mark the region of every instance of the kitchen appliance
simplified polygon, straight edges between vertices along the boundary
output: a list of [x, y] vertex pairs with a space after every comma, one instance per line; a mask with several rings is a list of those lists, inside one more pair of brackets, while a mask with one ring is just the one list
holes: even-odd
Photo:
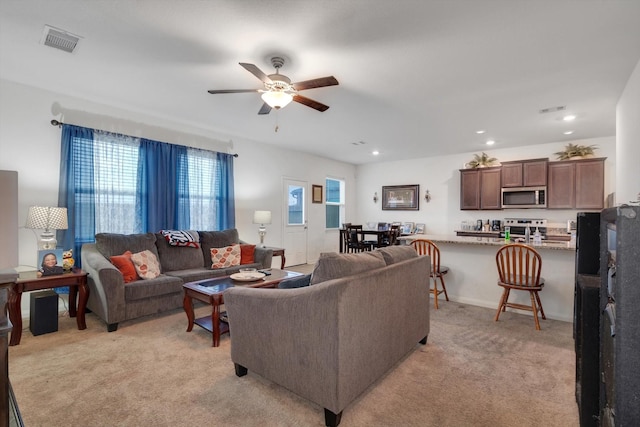
[[529, 226], [531, 236], [538, 229], [541, 235], [542, 239], [546, 239], [547, 229], [547, 219], [535, 219], [513, 218], [506, 218], [504, 221], [504, 227], [510, 227], [510, 233], [512, 238], [525, 238], [527, 226]]
[[540, 187], [525, 187], [503, 188], [501, 189], [502, 197], [502, 209], [517, 208], [547, 208], [546, 193], [546, 187], [542, 186]]
[[499, 220], [492, 220], [491, 223], [491, 230], [494, 231], [501, 231], [501, 221]]

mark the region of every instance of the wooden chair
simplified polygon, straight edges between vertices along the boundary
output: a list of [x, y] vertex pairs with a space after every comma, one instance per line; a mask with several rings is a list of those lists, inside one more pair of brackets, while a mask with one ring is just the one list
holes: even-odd
[[347, 227], [347, 231], [346, 235], [347, 237], [347, 241], [346, 252], [360, 252], [371, 249], [371, 245], [362, 241], [361, 237], [362, 235], [361, 233], [363, 229], [363, 225], [351, 225]]
[[[504, 289], [494, 321], [498, 321], [501, 312], [506, 311], [506, 307], [532, 311], [534, 318], [536, 330], [540, 330], [540, 325], [538, 317], [538, 310], [544, 320], [546, 319], [538, 292], [541, 291], [544, 285], [544, 279], [540, 277], [542, 263], [540, 254], [533, 248], [527, 245], [515, 243], [517, 244], [508, 244], [499, 249], [496, 256], [496, 260], [499, 277], [498, 285], [504, 288]], [[527, 305], [507, 302], [509, 297], [511, 289], [529, 292], [530, 295], [531, 305]]]
[[395, 245], [399, 242], [397, 240], [400, 235], [400, 226], [396, 225], [392, 225], [385, 235], [382, 238], [381, 246], [390, 246]]
[[[440, 251], [436, 244], [430, 240], [426, 239], [416, 239], [411, 242], [411, 244], [419, 255], [428, 255], [431, 259], [431, 268], [430, 277], [433, 281], [433, 286], [430, 290], [434, 296], [434, 304], [436, 309], [438, 309], [438, 295], [444, 292], [446, 301], [449, 301], [444, 279], [444, 275], [448, 273], [449, 268], [440, 264]], [[441, 284], [441, 289], [438, 289], [437, 283], [437, 279], [439, 279]]]

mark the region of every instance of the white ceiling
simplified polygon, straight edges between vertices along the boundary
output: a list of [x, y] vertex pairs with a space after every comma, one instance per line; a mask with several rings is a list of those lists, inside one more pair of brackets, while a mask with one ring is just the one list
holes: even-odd
[[[284, 0], [274, 1], [252, 0], [100, 0], [0, 0], [0, 78], [171, 120], [233, 138], [246, 138], [357, 164], [485, 150], [484, 140], [492, 137], [500, 148], [615, 135], [615, 104], [640, 57], [640, 0], [452, 0], [448, 1], [412, 0]], [[262, 103], [257, 93], [209, 95], [207, 89], [259, 89], [262, 83], [237, 63], [254, 63], [267, 74], [274, 72], [268, 59], [276, 53], [289, 59], [280, 72], [295, 81], [334, 75], [341, 85], [308, 90], [302, 94], [332, 107], [323, 114], [296, 102], [270, 115], [256, 115]], [[45, 23], [83, 37], [72, 55], [40, 44]], [[578, 118], [570, 125], [561, 120], [562, 113], [539, 114], [541, 108], [564, 106]], [[561, 133], [569, 128], [576, 131], [570, 137]], [[477, 129], [487, 129], [486, 135], [476, 135]], [[369, 153], [375, 149], [382, 153], [376, 158]]]

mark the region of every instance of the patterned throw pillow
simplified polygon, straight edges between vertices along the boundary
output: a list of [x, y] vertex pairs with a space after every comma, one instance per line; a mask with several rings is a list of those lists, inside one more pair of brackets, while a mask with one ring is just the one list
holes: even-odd
[[141, 252], [133, 254], [130, 258], [133, 262], [137, 273], [140, 278], [145, 279], [152, 279], [158, 277], [160, 274], [160, 266], [156, 256], [149, 250], [146, 250]]
[[228, 267], [240, 265], [241, 257], [241, 250], [240, 245], [235, 244], [237, 245], [233, 245], [220, 248], [210, 248], [212, 264], [211, 269], [229, 268]]
[[170, 245], [175, 246], [191, 247], [198, 248], [200, 247], [199, 242], [200, 241], [198, 232], [193, 230], [161, 230], [162, 234]]
[[122, 255], [118, 255], [110, 257], [111, 263], [120, 271], [123, 276], [125, 283], [129, 283], [138, 280], [138, 275], [136, 271], [135, 266], [132, 260], [132, 255], [131, 251], [125, 251]]
[[241, 252], [241, 259], [240, 264], [244, 265], [245, 264], [250, 264], [254, 263], [254, 259], [255, 249], [256, 245], [248, 244], [240, 244]]

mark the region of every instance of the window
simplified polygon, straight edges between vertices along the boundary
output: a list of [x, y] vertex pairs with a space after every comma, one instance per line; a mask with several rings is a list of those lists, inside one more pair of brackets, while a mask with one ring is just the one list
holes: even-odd
[[341, 180], [326, 178], [326, 200], [325, 198], [326, 205], [326, 228], [331, 229], [340, 228], [340, 224], [344, 222], [345, 210], [345, 184], [343, 180]]
[[63, 126], [59, 205], [68, 208], [69, 229], [63, 233], [62, 245], [66, 248], [73, 248], [79, 259], [82, 244], [94, 241], [94, 234], [104, 232], [126, 234], [152, 232], [168, 229], [221, 230], [235, 227], [235, 208], [233, 182], [233, 155], [226, 154], [69, 125]]

